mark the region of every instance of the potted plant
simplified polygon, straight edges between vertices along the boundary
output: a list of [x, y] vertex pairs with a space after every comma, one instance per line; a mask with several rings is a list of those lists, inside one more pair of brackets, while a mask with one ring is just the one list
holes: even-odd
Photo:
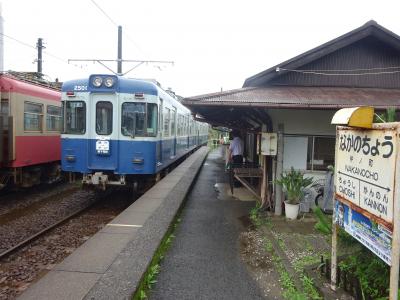
[[281, 185], [285, 194], [285, 213], [287, 218], [292, 219], [296, 219], [298, 214], [300, 201], [304, 194], [304, 188], [308, 186], [313, 183], [313, 177], [304, 177], [304, 174], [299, 171], [295, 171], [292, 166], [290, 172], [282, 174], [281, 179], [276, 180], [277, 184]]

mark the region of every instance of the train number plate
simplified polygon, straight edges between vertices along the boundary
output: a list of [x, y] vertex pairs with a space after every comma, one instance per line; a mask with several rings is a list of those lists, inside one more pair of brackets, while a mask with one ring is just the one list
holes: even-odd
[[96, 153], [99, 155], [109, 155], [110, 153], [110, 143], [109, 138], [104, 138], [100, 137], [102, 138], [97, 138], [96, 143]]

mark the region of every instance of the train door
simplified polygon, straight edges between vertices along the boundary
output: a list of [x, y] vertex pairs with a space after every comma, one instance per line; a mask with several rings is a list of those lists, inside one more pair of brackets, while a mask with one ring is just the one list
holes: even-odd
[[187, 128], [187, 149], [189, 149], [190, 145], [190, 130], [191, 132], [190, 124], [190, 120], [189, 115], [186, 116]]
[[158, 114], [158, 136], [156, 148], [157, 158], [157, 164], [158, 166], [162, 164], [162, 148], [163, 128], [163, 99], [160, 98]]
[[9, 131], [9, 126], [10, 119], [12, 122], [12, 117], [10, 116], [9, 93], [7, 94], [3, 94], [2, 92], [1, 96], [0, 109], [0, 165], [1, 163], [5, 163], [9, 160], [10, 142], [12, 141], [12, 137], [10, 140], [8, 135]]
[[89, 119], [88, 162], [88, 168], [94, 170], [116, 170], [118, 164], [119, 130], [114, 130], [112, 126], [118, 126], [116, 119], [118, 120], [117, 116], [118, 110], [117, 104], [110, 95], [93, 94], [90, 101], [89, 110], [90, 119]]
[[197, 143], [195, 144], [200, 145], [200, 124], [196, 124], [197, 138]]
[[176, 155], [177, 140], [176, 129], [176, 127], [177, 110], [174, 106], [172, 110], [171, 125], [171, 136], [173, 145], [172, 148], [172, 155], [174, 159]]
[[8, 118], [8, 99], [1, 99], [0, 106], [0, 164], [2, 164], [4, 160], [5, 155], [4, 150], [4, 145], [6, 145], [5, 136], [6, 136], [5, 129], [6, 131], [5, 125], [6, 125], [4, 121], [9, 119]]

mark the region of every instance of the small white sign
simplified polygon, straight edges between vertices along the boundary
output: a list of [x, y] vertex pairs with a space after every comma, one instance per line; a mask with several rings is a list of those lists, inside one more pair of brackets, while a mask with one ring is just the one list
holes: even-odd
[[261, 154], [264, 155], [274, 156], [277, 155], [277, 134], [275, 133], [262, 133], [261, 138]]
[[396, 147], [396, 130], [387, 129], [383, 130], [378, 129], [370, 130], [352, 129], [344, 128], [338, 130], [337, 143], [336, 149], [337, 153], [336, 180], [336, 194], [352, 203], [375, 216], [384, 220], [390, 223], [393, 221], [393, 208], [395, 167], [397, 150]]
[[106, 155], [110, 153], [110, 143], [109, 138], [103, 137], [97, 137], [96, 144], [96, 153], [98, 154], [102, 154]]

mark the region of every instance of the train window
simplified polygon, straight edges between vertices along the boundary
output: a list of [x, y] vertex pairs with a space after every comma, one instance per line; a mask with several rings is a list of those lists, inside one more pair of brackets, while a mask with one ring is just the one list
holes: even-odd
[[176, 122], [176, 108], [173, 108], [171, 122], [171, 136], [175, 136], [176, 128], [175, 130]]
[[158, 125], [158, 129], [160, 133], [160, 135], [161, 135], [163, 128], [163, 99], [160, 98], [159, 113]]
[[42, 129], [42, 124], [43, 106], [44, 105], [40, 104], [29, 102], [25, 102], [24, 105], [24, 130], [27, 131], [41, 131]]
[[183, 127], [184, 123], [183, 120], [183, 116], [180, 114], [178, 114], [177, 130], [177, 134], [178, 136], [182, 136], [183, 134]]
[[147, 106], [147, 135], [150, 136], [156, 136], [157, 134], [157, 116], [158, 112], [157, 105], [155, 104], [148, 103]]
[[110, 135], [112, 132], [112, 123], [113, 107], [111, 102], [105, 101], [100, 101], [96, 103], [96, 133], [100, 135]]
[[1, 99], [1, 103], [0, 114], [2, 118], [3, 126], [3, 130], [7, 130], [8, 129], [8, 125], [9, 109], [9, 104], [8, 99]]
[[60, 132], [61, 130], [61, 107], [54, 106], [48, 105], [47, 108], [47, 115], [46, 120], [47, 130], [50, 131], [56, 131]]
[[86, 131], [86, 104], [81, 101], [66, 101], [65, 104], [65, 134], [84, 134]]
[[169, 136], [170, 120], [170, 110], [169, 108], [165, 108], [164, 117], [164, 127], [163, 134], [165, 137]]
[[122, 104], [122, 116], [121, 131], [124, 136], [145, 136], [145, 103], [135, 103], [127, 102]]

